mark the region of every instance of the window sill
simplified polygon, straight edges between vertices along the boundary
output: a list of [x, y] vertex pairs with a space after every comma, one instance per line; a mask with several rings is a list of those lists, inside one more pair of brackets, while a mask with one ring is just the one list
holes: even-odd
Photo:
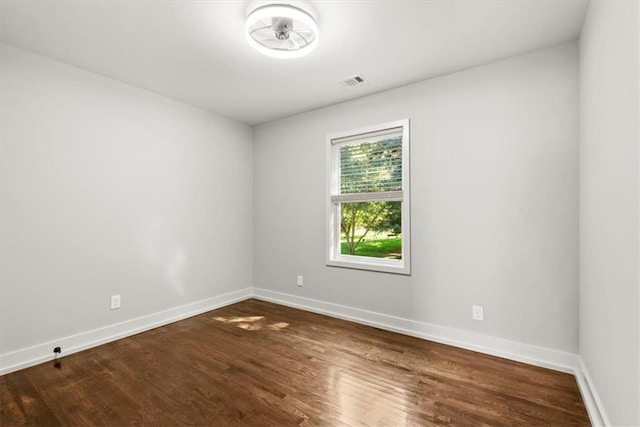
[[326, 266], [365, 270], [370, 271], [406, 275], [411, 275], [409, 264], [403, 260], [393, 260], [378, 258], [363, 257], [355, 256], [343, 255], [334, 259], [327, 259]]

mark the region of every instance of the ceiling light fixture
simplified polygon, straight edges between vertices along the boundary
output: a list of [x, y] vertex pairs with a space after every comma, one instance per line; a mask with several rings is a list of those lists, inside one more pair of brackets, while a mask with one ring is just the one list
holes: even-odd
[[318, 43], [318, 26], [313, 16], [305, 10], [289, 4], [269, 4], [255, 9], [248, 15], [245, 26], [247, 42], [255, 49], [265, 55], [277, 58], [292, 58], [304, 56], [314, 50]]

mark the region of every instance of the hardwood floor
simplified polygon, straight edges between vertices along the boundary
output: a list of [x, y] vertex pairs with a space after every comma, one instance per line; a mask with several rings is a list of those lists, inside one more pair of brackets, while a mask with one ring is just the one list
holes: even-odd
[[60, 359], [61, 366], [57, 368], [50, 362], [0, 377], [0, 425], [107, 425], [308, 426], [345, 426], [514, 425], [590, 425], [574, 378], [570, 375], [380, 330], [373, 328], [256, 300], [249, 300]]

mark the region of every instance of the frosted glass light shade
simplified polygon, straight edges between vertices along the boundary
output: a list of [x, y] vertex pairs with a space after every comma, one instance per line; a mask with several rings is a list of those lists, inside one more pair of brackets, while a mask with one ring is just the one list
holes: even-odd
[[280, 4], [273, 4], [260, 7], [251, 12], [247, 18], [245, 25], [245, 33], [248, 44], [261, 53], [268, 56], [278, 58], [294, 58], [306, 55], [313, 51], [318, 43], [318, 26], [315, 20], [309, 13], [292, 5]]

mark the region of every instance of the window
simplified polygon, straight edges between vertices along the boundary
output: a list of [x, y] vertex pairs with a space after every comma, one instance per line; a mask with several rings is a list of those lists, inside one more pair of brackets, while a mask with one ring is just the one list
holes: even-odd
[[328, 227], [327, 248], [327, 265], [404, 274], [410, 274], [410, 242], [409, 157], [409, 120], [404, 120], [332, 135], [327, 138], [327, 167], [328, 183], [327, 214]]

